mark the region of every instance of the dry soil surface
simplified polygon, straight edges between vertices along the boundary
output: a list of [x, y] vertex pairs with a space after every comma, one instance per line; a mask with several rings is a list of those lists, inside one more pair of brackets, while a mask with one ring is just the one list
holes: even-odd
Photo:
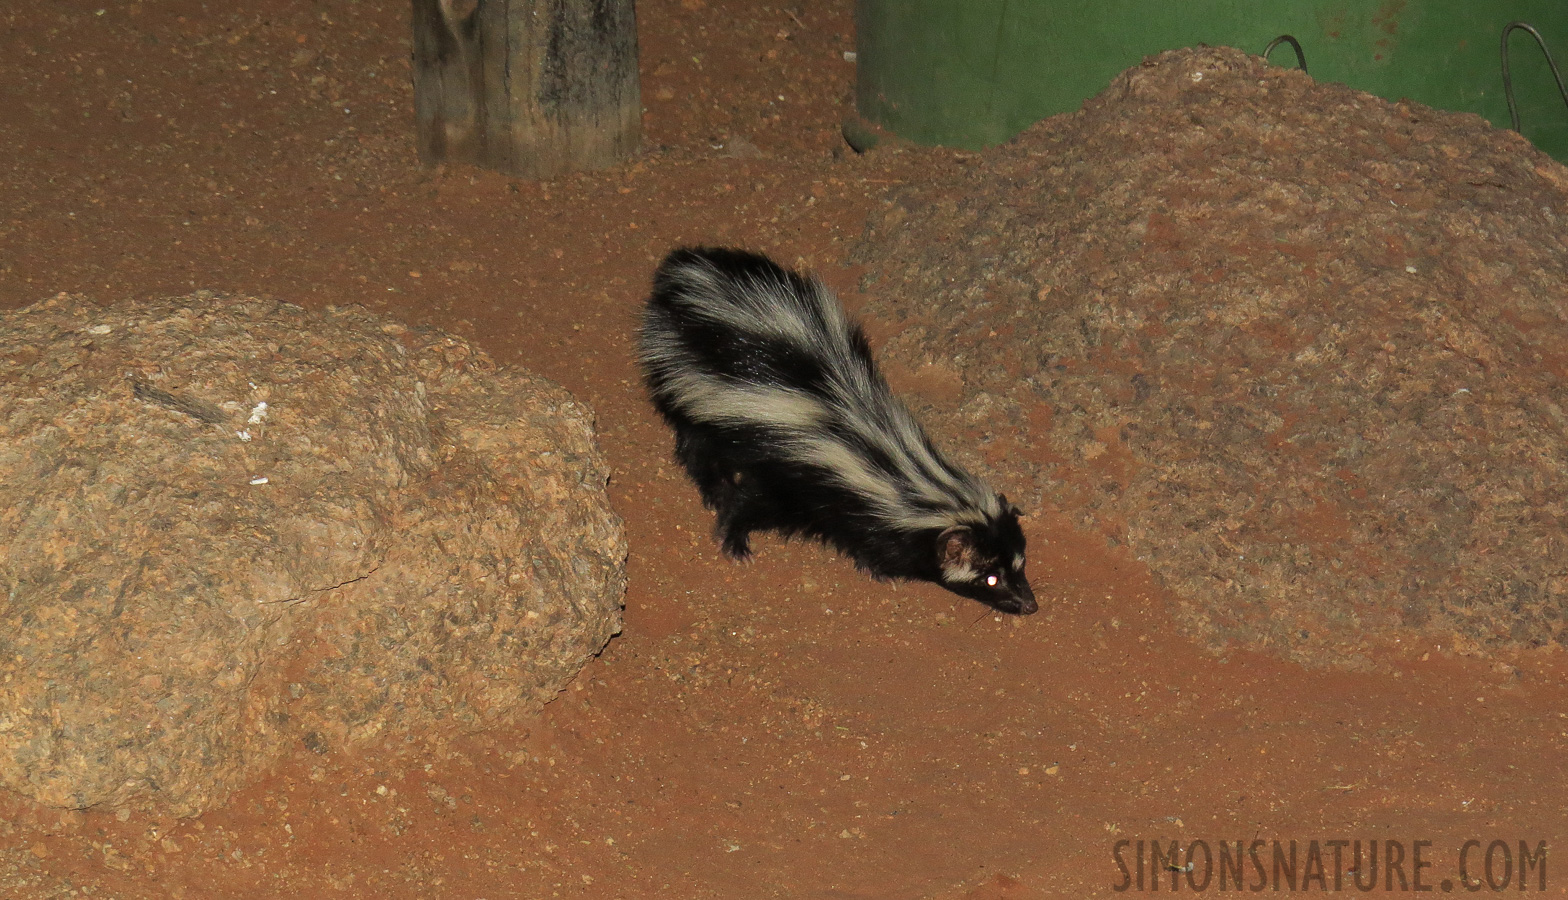
[[[1380, 886], [1459, 884], [1463, 842], [1507, 841], [1517, 881], [1520, 841], [1532, 851], [1563, 836], [1568, 703], [1562, 654], [1547, 650], [1481, 657], [1433, 643], [1372, 672], [1306, 668], [1263, 654], [1209, 655], [1173, 628], [1174, 604], [1133, 556], [1078, 526], [1083, 510], [1039, 509], [1027, 522], [1040, 615], [1002, 619], [930, 586], [875, 584], [819, 547], [762, 540], [747, 567], [721, 560], [708, 537], [709, 518], [669, 460], [669, 437], [644, 401], [630, 359], [630, 333], [652, 266], [674, 244], [740, 243], [812, 269], [861, 307], [849, 253], [887, 192], [971, 159], [948, 151], [848, 153], [838, 136], [852, 87], [853, 16], [848, 0], [766, 5], [734, 0], [643, 0], [639, 5], [646, 143], [637, 160], [612, 171], [531, 184], [469, 169], [422, 170], [413, 156], [408, 3], [263, 0], [243, 5], [177, 0], [100, 6], [68, 0], [0, 12], [0, 80], [9, 103], [0, 124], [0, 306], [15, 308], [66, 290], [104, 298], [181, 295], [198, 288], [273, 296], [309, 306], [351, 303], [472, 337], [496, 357], [555, 379], [595, 407], [631, 549], [625, 630], [534, 723], [460, 739], [440, 758], [318, 755], [302, 745], [277, 773], [199, 819], [49, 809], [0, 797], [0, 897], [364, 897], [417, 898], [654, 897], [991, 898], [1112, 896], [1120, 885], [1186, 877], [1187, 848], [1212, 851], [1258, 840], [1263, 870], [1296, 842], [1298, 884], [1316, 890], [1373, 876], [1333, 840], [1398, 844], [1402, 865], [1375, 873]], [[951, 387], [914, 372], [903, 386], [940, 400]], [[1182, 848], [1172, 864], [1151, 855], [1153, 842]]]

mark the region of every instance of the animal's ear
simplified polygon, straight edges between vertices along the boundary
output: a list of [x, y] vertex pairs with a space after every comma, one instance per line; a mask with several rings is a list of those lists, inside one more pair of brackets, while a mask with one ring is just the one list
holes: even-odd
[[1024, 513], [1016, 506], [1011, 504], [1003, 493], [997, 493], [997, 499], [999, 504], [1005, 514], [1010, 514], [1015, 517], [1022, 517]]
[[945, 571], [973, 568], [977, 557], [977, 551], [974, 532], [967, 526], [954, 526], [945, 530], [938, 536], [937, 545], [938, 564]]

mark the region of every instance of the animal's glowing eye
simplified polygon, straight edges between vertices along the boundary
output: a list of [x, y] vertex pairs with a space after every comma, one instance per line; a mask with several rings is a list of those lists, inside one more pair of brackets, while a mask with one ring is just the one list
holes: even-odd
[[999, 580], [997, 575], [992, 574], [987, 576], [985, 580], [988, 587], [994, 587], [998, 584]]

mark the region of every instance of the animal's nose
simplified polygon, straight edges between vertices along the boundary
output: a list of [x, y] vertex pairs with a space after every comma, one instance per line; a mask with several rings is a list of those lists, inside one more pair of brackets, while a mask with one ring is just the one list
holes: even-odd
[[1029, 615], [1038, 611], [1038, 605], [1031, 587], [1026, 581], [1021, 581], [1015, 586], [1017, 597], [1017, 615]]

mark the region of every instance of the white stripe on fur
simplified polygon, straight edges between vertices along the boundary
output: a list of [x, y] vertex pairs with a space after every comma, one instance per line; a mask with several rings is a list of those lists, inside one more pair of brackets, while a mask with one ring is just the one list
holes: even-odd
[[[644, 366], [659, 377], [674, 404], [694, 420], [775, 428], [788, 450], [799, 459], [827, 470], [841, 485], [866, 499], [889, 524], [912, 529], [978, 522], [1002, 514], [996, 495], [974, 475], [957, 474], [933, 452], [919, 424], [856, 350], [852, 326], [834, 292], [812, 278], [801, 294], [785, 278], [728, 278], [707, 260], [698, 260], [667, 271], [681, 314], [691, 315], [727, 330], [791, 344], [818, 358], [829, 375], [829, 387], [822, 397], [768, 384], [738, 384], [703, 373], [675, 327], [644, 329], [642, 353]], [[890, 460], [897, 471], [895, 481], [826, 429], [831, 425], [846, 429]]]

